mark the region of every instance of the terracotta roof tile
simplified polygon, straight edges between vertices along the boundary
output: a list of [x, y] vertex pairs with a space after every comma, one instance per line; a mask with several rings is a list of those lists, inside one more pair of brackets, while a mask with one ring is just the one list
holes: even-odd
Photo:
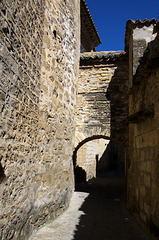
[[125, 54], [125, 52], [123, 51], [104, 51], [102, 52], [89, 52], [81, 53], [80, 55], [80, 59], [83, 60], [92, 60], [97, 59], [95, 60], [102, 59], [110, 59], [117, 58]]

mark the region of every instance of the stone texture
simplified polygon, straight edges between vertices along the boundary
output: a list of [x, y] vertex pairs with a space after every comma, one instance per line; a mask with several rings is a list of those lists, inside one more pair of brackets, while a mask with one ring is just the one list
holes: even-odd
[[[77, 107], [76, 130], [76, 135], [75, 139], [77, 147], [80, 142], [88, 138], [92, 137], [92, 141], [87, 143], [81, 148], [77, 154], [77, 165], [83, 168], [86, 172], [86, 180], [96, 176], [97, 165], [103, 154], [108, 155], [107, 159], [109, 158], [111, 153], [107, 154], [110, 147], [112, 152], [114, 152], [114, 167], [119, 169], [123, 167], [124, 161], [124, 157], [122, 152], [119, 161], [117, 160], [118, 156], [115, 157], [115, 154], [119, 155], [119, 151], [121, 151], [121, 147], [117, 147], [117, 143], [111, 142], [105, 143], [102, 148], [99, 147], [101, 143], [95, 142], [98, 140], [93, 140], [93, 136], [107, 136], [109, 140], [113, 139], [121, 143], [122, 147], [126, 147], [127, 137], [127, 125], [126, 121], [128, 113], [128, 66], [127, 55], [123, 52], [105, 52], [98, 53], [82, 53], [81, 56], [80, 72], [78, 88]], [[102, 168], [109, 169], [111, 163], [106, 160], [104, 164], [104, 157], [99, 167], [102, 172]]]
[[42, 1], [36, 0], [22, 1], [16, 0], [12, 1], [6, 0], [2, 0], [0, 4], [1, 14], [1, 68], [0, 93], [1, 111], [0, 134], [1, 185], [0, 186], [0, 238], [5, 240], [10, 239], [28, 239], [28, 236], [34, 228], [38, 228], [42, 224], [49, 218], [53, 218], [60, 214], [67, 206], [74, 187], [72, 159], [72, 153], [74, 145], [75, 117], [76, 95], [76, 86], [78, 75], [79, 47], [79, 1], [70, 1], [48, 0]]
[[[1, 53], [0, 104], [0, 239], [5, 240], [23, 240], [28, 239], [30, 234], [48, 220], [56, 218], [68, 206], [74, 187], [74, 182], [72, 156], [74, 148], [76, 153], [81, 144], [85, 143], [78, 153], [78, 163], [87, 173], [86, 180], [96, 176], [98, 159], [102, 157], [102, 152], [107, 148], [107, 158], [113, 159], [111, 168], [120, 169], [123, 164], [123, 154], [116, 144], [121, 144], [125, 151], [129, 150], [126, 160], [127, 172], [128, 205], [130, 210], [140, 219], [142, 223], [157, 240], [159, 233], [159, 166], [158, 162], [159, 152], [159, 100], [158, 96], [159, 88], [159, 71], [158, 67], [159, 57], [159, 25], [157, 20], [129, 22], [126, 32], [126, 43], [125, 52], [114, 52], [86, 53], [81, 55], [80, 66], [80, 76], [78, 82], [79, 64], [80, 32], [80, 0], [73, 0], [64, 1], [60, 0], [30, 0], [26, 1], [14, 0], [1, 0], [0, 5], [1, 14], [0, 49]], [[129, 140], [127, 131], [128, 123], [127, 119], [128, 113], [128, 87], [130, 88], [129, 97], [129, 119], [131, 123], [129, 127]], [[109, 162], [103, 163], [99, 167], [108, 169]], [[78, 86], [78, 97], [77, 94], [77, 82]], [[99, 143], [102, 147], [99, 150]]]
[[[132, 51], [136, 52], [140, 51], [140, 47], [141, 39], [147, 43], [147, 37], [152, 34], [152, 38], [149, 38], [149, 43], [146, 50], [139, 56], [134, 55], [137, 59], [134, 60], [136, 67], [136, 73], [133, 77], [133, 84], [130, 92], [129, 111], [130, 116], [137, 113], [143, 113], [143, 110], [151, 110], [154, 115], [146, 115], [141, 118], [138, 114], [138, 121], [130, 123], [129, 130], [129, 156], [130, 160], [128, 168], [128, 183], [127, 187], [128, 191], [128, 204], [130, 209], [140, 220], [145, 228], [157, 239], [159, 235], [159, 212], [158, 208], [159, 204], [159, 180], [158, 176], [159, 168], [158, 162], [159, 150], [158, 145], [159, 147], [159, 116], [158, 111], [159, 103], [158, 94], [159, 76], [158, 78], [159, 71], [159, 67], [157, 63], [159, 54], [158, 42], [159, 38], [156, 23], [149, 23], [150, 27], [140, 28], [136, 27], [132, 36], [138, 45], [135, 45]], [[137, 30], [138, 39], [136, 39], [135, 33]], [[143, 37], [143, 28], [145, 32]], [[151, 34], [149, 33], [151, 28]]]

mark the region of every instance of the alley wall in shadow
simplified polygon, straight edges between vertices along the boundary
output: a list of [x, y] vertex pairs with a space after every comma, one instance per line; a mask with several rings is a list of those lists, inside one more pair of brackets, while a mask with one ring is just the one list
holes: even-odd
[[124, 171], [125, 167], [125, 155], [123, 147], [121, 146], [117, 143], [113, 141], [110, 141], [102, 155], [97, 161], [96, 170], [96, 176], [98, 177], [102, 177], [107, 175], [107, 172], [112, 171]]

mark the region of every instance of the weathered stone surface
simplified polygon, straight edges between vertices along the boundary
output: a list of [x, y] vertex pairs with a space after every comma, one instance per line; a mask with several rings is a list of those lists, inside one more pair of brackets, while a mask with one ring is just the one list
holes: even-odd
[[[159, 213], [158, 209], [159, 203], [159, 180], [158, 176], [159, 170], [158, 158], [159, 154], [159, 118], [158, 109], [159, 103], [158, 92], [159, 76], [158, 78], [159, 66], [153, 62], [158, 62], [159, 50], [158, 43], [159, 37], [156, 22], [149, 22], [147, 27], [142, 26], [142, 28], [137, 25], [133, 33], [132, 37], [135, 43], [133, 47], [132, 51], [137, 53], [139, 48], [139, 54], [141, 49], [141, 39], [145, 41], [147, 49], [143, 48], [142, 53], [137, 56], [134, 53], [134, 63], [136, 70], [136, 74], [134, 76], [129, 105], [129, 112], [131, 116], [138, 116], [135, 122], [132, 122], [129, 127], [129, 156], [130, 160], [128, 170], [128, 205], [131, 210], [142, 222], [143, 226], [154, 236], [158, 239], [159, 233]], [[148, 114], [139, 117], [139, 113], [143, 113], [145, 109], [149, 109], [149, 113], [152, 112], [151, 116]]]
[[[111, 151], [107, 149], [111, 148], [114, 153], [114, 167], [120, 169], [124, 162], [124, 156], [119, 156], [119, 149], [116, 143], [114, 144], [107, 140], [93, 140], [93, 136], [102, 135], [115, 140], [125, 147], [127, 140], [127, 125], [126, 121], [128, 113], [128, 60], [124, 52], [105, 52], [98, 53], [81, 53], [81, 61], [79, 81], [78, 88], [77, 107], [76, 130], [76, 147], [82, 141], [92, 136], [92, 141], [87, 143], [81, 148], [77, 154], [77, 165], [81, 167], [86, 173], [86, 179], [88, 180], [96, 175], [98, 160], [101, 162], [100, 160], [105, 151], [105, 159], [106, 158], [110, 158], [99, 164], [98, 169], [100, 171], [108, 169], [111, 165], [110, 160]], [[117, 161], [118, 156], [121, 159]], [[107, 154], [110, 157], [106, 157]], [[107, 150], [109, 153], [106, 154]]]
[[1, 46], [1, 63], [0, 98], [1, 107], [0, 140], [1, 144], [0, 151], [1, 168], [0, 203], [0, 238], [5, 240], [10, 239], [28, 239], [28, 235], [47, 220], [60, 214], [67, 206], [74, 187], [72, 159], [72, 153], [74, 145], [75, 117], [76, 95], [76, 86], [78, 75], [79, 50], [80, 46], [79, 41], [79, 1], [70, 1], [48, 0], [42, 1], [36, 0], [22, 1], [16, 0], [12, 1], [6, 0], [2, 0], [0, 4], [1, 12], [1, 37], [2, 41]]
[[[87, 174], [86, 180], [93, 178], [96, 174], [98, 169], [109, 169], [109, 161], [98, 163], [98, 159], [103, 158], [102, 154], [105, 148], [108, 159], [113, 159], [111, 167], [119, 169], [123, 166], [123, 151], [115, 144], [120, 142], [125, 149], [129, 148], [129, 154], [126, 159], [127, 167], [128, 204], [130, 209], [139, 217], [146, 228], [155, 236], [159, 236], [159, 165], [158, 161], [159, 153], [159, 96], [159, 71], [158, 67], [159, 57], [159, 37], [158, 33], [159, 25], [156, 19], [135, 22], [129, 21], [126, 36], [126, 52], [115, 52], [85, 53], [81, 55], [80, 68], [80, 74], [77, 98], [77, 84], [79, 68], [80, 28], [80, 0], [30, 0], [26, 1], [14, 0], [1, 0], [0, 4], [1, 16], [0, 49], [1, 53], [0, 104], [0, 239], [5, 240], [13, 239], [25, 240], [37, 228], [47, 221], [56, 217], [67, 207], [74, 187], [74, 182], [72, 158], [73, 150], [77, 150], [81, 143], [86, 143], [79, 150], [77, 154], [77, 162]], [[129, 92], [129, 120], [134, 124], [129, 126], [129, 143], [128, 139], [127, 122], [128, 110], [128, 94]], [[129, 83], [130, 93], [128, 90], [128, 69], [129, 71]], [[127, 57], [129, 53], [129, 62]]]

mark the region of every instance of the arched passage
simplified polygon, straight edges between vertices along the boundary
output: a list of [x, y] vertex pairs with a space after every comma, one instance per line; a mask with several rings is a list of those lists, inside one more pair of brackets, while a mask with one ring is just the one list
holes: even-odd
[[[75, 175], [75, 180], [80, 181], [84, 181], [89, 180], [94, 177], [104, 175], [106, 171], [111, 170], [124, 170], [125, 157], [125, 153], [124, 148], [120, 142], [115, 139], [112, 138], [104, 135], [94, 135], [92, 136], [87, 138], [78, 143], [73, 153], [73, 160]], [[80, 155], [79, 154], [78, 150], [81, 151]], [[106, 141], [100, 141], [102, 140], [100, 139], [104, 140]], [[83, 149], [81, 152], [82, 147]]]

